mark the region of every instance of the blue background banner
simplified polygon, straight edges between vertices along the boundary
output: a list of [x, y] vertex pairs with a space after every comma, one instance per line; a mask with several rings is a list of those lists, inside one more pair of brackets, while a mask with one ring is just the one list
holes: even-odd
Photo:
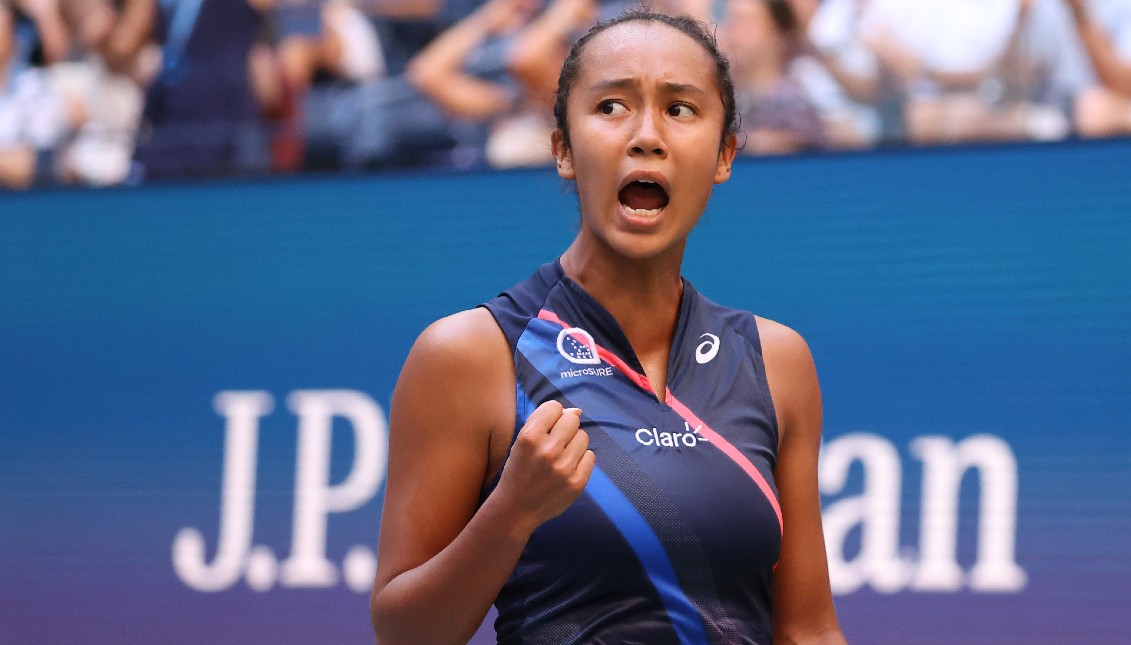
[[[398, 370], [416, 335], [432, 320], [488, 299], [564, 249], [576, 228], [576, 203], [552, 172], [339, 177], [0, 196], [0, 642], [370, 643], [367, 606], [383, 495], [387, 407]], [[742, 161], [716, 194], [689, 246], [684, 272], [709, 298], [788, 323], [809, 339], [825, 394], [824, 511], [839, 614], [850, 643], [903, 645], [1124, 642], [1131, 626], [1131, 285], [1131, 142], [961, 149]]]

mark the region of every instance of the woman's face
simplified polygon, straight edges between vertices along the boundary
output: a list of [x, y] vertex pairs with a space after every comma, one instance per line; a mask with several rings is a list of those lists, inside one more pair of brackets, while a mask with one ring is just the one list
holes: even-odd
[[580, 68], [565, 105], [570, 136], [568, 149], [558, 133], [553, 141], [561, 177], [576, 180], [582, 217], [582, 236], [588, 235], [626, 257], [642, 259], [673, 250], [681, 252], [686, 238], [704, 210], [714, 185], [728, 179], [736, 147], [733, 136], [722, 146], [724, 107], [716, 80], [714, 59], [699, 43], [677, 29], [662, 23], [633, 21], [616, 25], [595, 36], [583, 50]]

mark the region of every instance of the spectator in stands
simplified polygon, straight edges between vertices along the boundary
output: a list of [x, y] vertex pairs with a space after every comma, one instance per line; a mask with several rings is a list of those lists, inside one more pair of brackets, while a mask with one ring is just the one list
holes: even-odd
[[8, 4], [0, 2], [0, 186], [12, 188], [21, 188], [29, 186], [34, 178], [35, 152], [23, 139], [20, 125], [24, 119], [17, 111], [18, 105], [16, 101], [15, 77], [18, 72], [16, 61], [17, 40], [15, 33], [15, 16]]
[[427, 46], [437, 35], [475, 10], [483, 0], [285, 0], [278, 8], [279, 55], [285, 75], [288, 105], [284, 135], [290, 140], [283, 146], [302, 149], [310, 142], [305, 157], [307, 167], [337, 167], [341, 162], [350, 165], [386, 165], [391, 162], [384, 151], [397, 148], [392, 142], [379, 143], [380, 134], [369, 133], [370, 151], [350, 150], [339, 141], [344, 123], [356, 127], [360, 109], [417, 113], [411, 128], [435, 130], [417, 142], [420, 154], [408, 150], [408, 164], [435, 157], [435, 149], [448, 148], [471, 135], [478, 129], [468, 124], [440, 124], [434, 106], [419, 104], [426, 99], [408, 83], [404, 73], [409, 61]]
[[860, 148], [875, 144], [882, 136], [890, 139], [897, 126], [882, 127], [878, 104], [889, 96], [879, 64], [874, 55], [859, 38], [860, 20], [868, 0], [789, 0], [800, 23], [799, 33], [800, 49], [790, 66], [789, 75], [800, 83], [818, 111], [824, 124], [828, 146], [832, 148]]
[[[356, 84], [382, 77], [387, 74], [384, 47], [378, 28], [378, 17], [366, 14], [356, 4], [342, 0], [289, 0], [278, 5], [271, 17], [276, 41], [271, 61], [275, 74], [272, 87], [273, 124], [272, 151], [273, 166], [280, 170], [296, 170], [302, 165], [305, 152], [304, 112], [303, 107], [313, 83], [318, 78]], [[267, 79], [272, 70], [264, 69], [257, 75]]]
[[406, 74], [402, 73], [358, 83], [343, 80], [313, 85], [303, 102], [302, 125], [306, 167], [315, 169], [328, 168], [360, 169], [443, 164], [473, 165], [477, 160], [453, 157], [453, 151], [482, 145], [482, 126], [469, 121], [453, 121], [432, 101], [410, 83]]
[[1079, 80], [1079, 53], [1067, 28], [1066, 17], [1058, 2], [1046, 0], [871, 0], [862, 20], [863, 38], [884, 66], [897, 78], [905, 94], [904, 113], [908, 139], [915, 143], [1062, 138], [1070, 132], [1064, 106]]
[[15, 47], [14, 26], [15, 19], [7, 3], [0, 2], [0, 187], [24, 187], [30, 183], [28, 168], [35, 162], [28, 163], [29, 151], [14, 140], [11, 124], [12, 117], [8, 115], [6, 109], [9, 101], [11, 69]]
[[[539, 91], [524, 89], [528, 81], [544, 89], [556, 79], [547, 62], [565, 57], [560, 25], [546, 19], [543, 31], [554, 35], [541, 41], [558, 43], [560, 54], [521, 42], [537, 39], [517, 27], [527, 22], [528, 13], [508, 18], [507, 11], [518, 11], [523, 4], [500, 1], [480, 8], [422, 50], [407, 66], [409, 70], [351, 87], [326, 88], [311, 94], [305, 111], [318, 117], [305, 120], [311, 161], [330, 158], [343, 167], [354, 168], [425, 165], [474, 166], [484, 163], [487, 141], [497, 120], [527, 113], [522, 106], [527, 97]], [[523, 72], [520, 60], [534, 58], [542, 71]], [[437, 79], [448, 79], [462, 90], [449, 92]], [[543, 132], [539, 118], [533, 126], [514, 130]], [[534, 149], [539, 159], [545, 158], [541, 141]], [[536, 50], [537, 56], [517, 55]]]
[[140, 2], [136, 0], [113, 0], [114, 11], [111, 24], [96, 24], [101, 20], [105, 20], [106, 16], [86, 19], [90, 25], [85, 28], [92, 32], [86, 37], [93, 42], [99, 42], [98, 51], [104, 63], [112, 72], [129, 77], [134, 83], [143, 88], [147, 88], [160, 71], [162, 64], [162, 49], [152, 38], [155, 19], [155, 5], [151, 2]]
[[1075, 122], [1077, 130], [1084, 137], [1100, 137], [1131, 133], [1131, 3], [1127, 0], [1097, 0], [1093, 2], [1082, 0], [1066, 0], [1072, 14], [1075, 27], [1083, 44], [1098, 81], [1096, 84], [1080, 92], [1075, 102]]
[[63, 21], [58, 0], [7, 0], [8, 4], [20, 14], [25, 17], [34, 28], [42, 65], [47, 66], [63, 60], [66, 56], [70, 47], [69, 35]]
[[107, 66], [103, 54], [120, 18], [111, 0], [62, 0], [62, 15], [72, 47], [67, 61], [53, 65], [52, 75], [57, 87], [81, 116], [69, 138], [57, 148], [58, 174], [64, 182], [102, 186], [122, 183], [128, 177], [143, 100], [141, 88], [133, 76], [143, 68], [135, 61], [119, 70]]
[[138, 22], [142, 33], [131, 42], [143, 43], [150, 35], [162, 44], [162, 68], [148, 89], [136, 158], [141, 180], [260, 172], [268, 169], [267, 133], [250, 75], [251, 53], [264, 25], [265, 13], [273, 7], [275, 0], [160, 0], [126, 0], [138, 13], [149, 17], [148, 23]]
[[823, 147], [825, 141], [825, 132], [820, 117], [801, 85], [787, 75], [792, 53], [797, 50], [799, 23], [791, 5], [781, 0], [728, 0], [720, 33], [720, 40], [731, 62], [736, 88], [736, 99], [746, 140], [743, 151], [750, 154], [782, 154]]
[[68, 39], [58, 12], [58, 6], [52, 2], [24, 2], [10, 4], [0, 1], [0, 187], [25, 188], [37, 183], [53, 182], [58, 176], [55, 149], [84, 118], [82, 106], [69, 100], [59, 87], [48, 64], [64, 57]]
[[[409, 81], [452, 117], [490, 124], [483, 155], [492, 167], [511, 167], [550, 164], [553, 160], [549, 139], [554, 127], [552, 108], [557, 72], [568, 51], [572, 35], [589, 26], [596, 17], [597, 5], [591, 0], [555, 0], [535, 19], [530, 18], [535, 8], [531, 0], [488, 0], [478, 10], [443, 33], [410, 63], [408, 71]], [[477, 58], [497, 58], [494, 75], [485, 75]]]

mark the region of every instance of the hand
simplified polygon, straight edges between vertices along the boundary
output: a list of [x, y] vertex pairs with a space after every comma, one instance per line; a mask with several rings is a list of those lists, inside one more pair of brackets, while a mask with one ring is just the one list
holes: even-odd
[[19, 0], [13, 3], [25, 12], [25, 13], [34, 18], [40, 17], [58, 10], [58, 4], [57, 0]]
[[501, 35], [508, 33], [525, 25], [538, 7], [538, 0], [489, 0], [479, 7], [478, 12], [488, 32], [492, 34]]
[[880, 25], [864, 31], [860, 36], [862, 44], [871, 51], [882, 64], [890, 70], [906, 85], [919, 76], [927, 71], [917, 57], [900, 43], [889, 27], [885, 25]]
[[564, 409], [557, 401], [547, 401], [534, 411], [518, 434], [494, 495], [512, 510], [520, 527], [532, 531], [543, 523], [565, 511], [582, 492], [594, 468], [595, 455], [588, 447], [589, 439], [587, 433], [580, 429], [580, 410], [575, 408]]
[[553, 0], [546, 11], [552, 21], [559, 25], [563, 32], [567, 34], [586, 27], [596, 20], [598, 10], [597, 3], [592, 0]]

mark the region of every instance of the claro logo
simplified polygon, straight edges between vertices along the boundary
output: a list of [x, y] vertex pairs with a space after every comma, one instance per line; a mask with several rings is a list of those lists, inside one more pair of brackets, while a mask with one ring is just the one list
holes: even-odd
[[709, 443], [708, 439], [700, 434], [701, 425], [693, 428], [685, 421], [683, 431], [671, 432], [662, 432], [655, 428], [639, 428], [634, 435], [638, 443], [647, 446], [674, 447], [685, 446], [693, 449], [700, 443]]

